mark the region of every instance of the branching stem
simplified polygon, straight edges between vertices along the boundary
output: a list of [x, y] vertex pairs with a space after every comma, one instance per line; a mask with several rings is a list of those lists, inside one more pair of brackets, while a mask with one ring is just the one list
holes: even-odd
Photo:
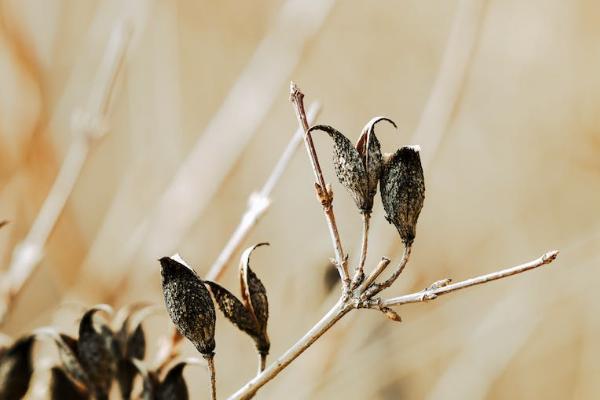
[[349, 291], [350, 283], [349, 273], [340, 238], [333, 210], [333, 194], [326, 184], [323, 175], [318, 159], [312, 138], [308, 133], [309, 128], [304, 107], [304, 95], [295, 84], [291, 81], [290, 90], [290, 100], [294, 104], [296, 114], [299, 124], [305, 132], [304, 138], [305, 144], [311, 163], [312, 168], [315, 176], [315, 185], [319, 199], [323, 207], [334, 249], [336, 258], [336, 266], [342, 280], [345, 292]]
[[211, 398], [212, 400], [216, 400], [217, 399], [216, 390], [216, 372], [214, 362], [214, 355], [213, 355], [209, 357], [206, 357], [207, 364], [210, 376]]
[[370, 212], [361, 214], [363, 223], [362, 230], [362, 234], [361, 253], [359, 263], [355, 272], [352, 283], [352, 288], [354, 288], [364, 280], [364, 267], [366, 262], [368, 246], [368, 239], [370, 223]]

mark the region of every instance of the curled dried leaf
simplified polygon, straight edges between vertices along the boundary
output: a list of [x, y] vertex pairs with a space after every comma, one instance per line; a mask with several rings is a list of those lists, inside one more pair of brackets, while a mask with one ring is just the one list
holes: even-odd
[[13, 400], [17, 400], [23, 398], [28, 390], [33, 370], [32, 361], [32, 349], [35, 337], [34, 335], [29, 335], [18, 340], [10, 347], [6, 350], [0, 359], [0, 399]]
[[269, 243], [263, 242], [247, 248], [242, 255], [240, 267], [240, 283], [243, 303], [248, 310], [252, 312], [258, 324], [260, 335], [257, 336], [257, 347], [259, 352], [263, 354], [268, 354], [270, 347], [270, 343], [267, 332], [268, 314], [268, 299], [266, 289], [260, 280], [250, 267], [250, 258], [254, 250], [259, 246], [269, 245]]
[[425, 192], [424, 178], [419, 153], [419, 148], [415, 146], [405, 146], [396, 151], [385, 163], [381, 179], [381, 197], [388, 222], [394, 224], [405, 244], [411, 244], [415, 237], [416, 225], [424, 202]]
[[167, 310], [172, 321], [181, 334], [191, 341], [204, 357], [209, 358], [214, 355], [215, 342], [214, 338], [216, 317], [213, 301], [204, 283], [192, 269], [169, 257], [160, 258], [163, 292]]
[[79, 400], [86, 400], [90, 398], [90, 395], [82, 385], [73, 380], [63, 368], [55, 366], [51, 369], [50, 390], [50, 400], [62, 400], [66, 399]]

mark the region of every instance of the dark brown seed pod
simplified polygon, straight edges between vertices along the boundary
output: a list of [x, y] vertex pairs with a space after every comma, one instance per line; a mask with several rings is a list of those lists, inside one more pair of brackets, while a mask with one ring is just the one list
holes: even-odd
[[268, 314], [269, 316], [268, 305], [268, 299], [266, 289], [260, 280], [250, 268], [250, 258], [254, 250], [259, 246], [269, 245], [269, 243], [263, 242], [250, 247], [245, 250], [241, 256], [240, 271], [240, 281], [242, 301], [247, 309], [252, 312], [257, 322], [260, 333], [257, 338], [257, 348], [260, 353], [265, 355], [269, 353], [270, 343], [267, 332]]
[[396, 151], [385, 163], [380, 185], [382, 201], [388, 222], [394, 224], [405, 244], [410, 244], [414, 241], [417, 221], [424, 202], [425, 188], [423, 172], [420, 159], [418, 146], [405, 146]]
[[215, 342], [214, 338], [216, 317], [213, 301], [204, 283], [193, 270], [169, 257], [160, 258], [163, 292], [168, 314], [179, 332], [194, 344], [198, 351], [206, 358], [211, 358], [214, 354]]
[[66, 399], [79, 400], [86, 400], [90, 398], [90, 395], [85, 388], [70, 378], [68, 373], [63, 368], [54, 366], [51, 370], [50, 391], [50, 400], [62, 400]]
[[33, 369], [32, 364], [32, 349], [34, 341], [34, 335], [29, 335], [18, 340], [9, 348], [5, 352], [0, 360], [0, 399], [13, 400], [17, 400], [23, 398], [28, 390]]
[[325, 131], [334, 141], [333, 163], [335, 171], [339, 181], [350, 193], [357, 206], [362, 213], [371, 213], [374, 199], [381, 174], [383, 165], [380, 144], [374, 132], [374, 126], [381, 121], [387, 121], [396, 126], [393, 121], [385, 117], [375, 117], [364, 127], [355, 147], [341, 132], [328, 125], [316, 125], [309, 129], [308, 133], [317, 130]]
[[110, 389], [112, 381], [116, 373], [118, 358], [118, 346], [113, 333], [106, 324], [94, 321], [94, 315], [102, 308], [96, 307], [86, 312], [83, 316], [79, 326], [79, 338], [77, 344], [78, 357], [81, 364], [87, 373], [95, 395], [96, 399], [107, 399]]

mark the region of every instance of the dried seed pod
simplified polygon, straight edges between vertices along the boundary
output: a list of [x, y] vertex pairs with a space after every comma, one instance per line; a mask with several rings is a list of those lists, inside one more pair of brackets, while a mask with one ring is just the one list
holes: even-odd
[[166, 375], [163, 381], [159, 385], [156, 392], [156, 400], [185, 400], [189, 399], [189, 395], [187, 385], [182, 374], [187, 362], [180, 362], [171, 368]]
[[265, 355], [269, 353], [270, 343], [267, 332], [268, 312], [268, 298], [266, 293], [266, 289], [260, 280], [250, 268], [250, 258], [253, 251], [258, 247], [265, 245], [269, 245], [269, 243], [260, 243], [246, 249], [242, 255], [240, 267], [240, 281], [242, 301], [247, 309], [252, 312], [257, 322], [260, 333], [257, 338], [257, 348], [260, 353]]
[[333, 163], [336, 174], [341, 184], [348, 190], [362, 213], [371, 213], [374, 199], [382, 170], [383, 162], [379, 142], [374, 132], [374, 126], [381, 121], [387, 121], [396, 126], [394, 122], [385, 117], [375, 117], [364, 128], [355, 146], [340, 132], [328, 125], [316, 125], [309, 129], [308, 133], [317, 130], [325, 131], [334, 141]]
[[57, 346], [58, 354], [64, 370], [70, 377], [72, 379], [82, 386], [89, 386], [89, 377], [81, 364], [78, 355], [77, 340], [65, 334], [59, 333], [53, 328], [43, 328], [36, 330], [35, 335], [43, 337], [51, 337]]
[[158, 376], [156, 372], [148, 370], [145, 364], [142, 360], [132, 359], [131, 361], [132, 363], [140, 374], [142, 378], [143, 386], [141, 397], [142, 400], [157, 400], [156, 396], [156, 392], [159, 385], [160, 384]]
[[418, 146], [405, 146], [396, 151], [385, 163], [380, 184], [382, 201], [388, 222], [394, 224], [405, 244], [410, 244], [414, 241], [417, 221], [424, 202], [425, 188], [423, 172], [420, 159]]
[[18, 340], [9, 348], [5, 352], [0, 360], [0, 399], [13, 400], [17, 400], [23, 398], [28, 390], [33, 369], [32, 364], [32, 349], [34, 341], [34, 335], [29, 335]]
[[63, 368], [54, 366], [51, 370], [50, 391], [50, 400], [62, 400], [66, 399], [79, 400], [89, 400], [90, 395], [85, 388], [70, 378], [68, 373]]
[[363, 212], [369, 212], [372, 210], [373, 200], [369, 192], [367, 174], [359, 152], [345, 136], [334, 128], [327, 125], [316, 125], [309, 129], [308, 134], [316, 130], [320, 130], [325, 132], [334, 140], [333, 162], [335, 172], [339, 181], [350, 193], [358, 208]]
[[382, 121], [388, 122], [396, 128], [397, 128], [396, 124], [390, 118], [379, 116], [374, 118], [366, 124], [356, 144], [356, 148], [360, 155], [362, 161], [367, 173], [368, 187], [372, 208], [373, 199], [377, 191], [377, 186], [379, 182], [383, 168], [383, 159], [379, 142], [375, 134], [374, 129], [376, 124]]
[[86, 312], [82, 318], [79, 327], [79, 338], [77, 344], [78, 357], [89, 378], [91, 384], [96, 398], [101, 399], [107, 399], [111, 384], [116, 372], [119, 352], [117, 342], [112, 332], [106, 324], [94, 321], [94, 315], [101, 308], [95, 307]]
[[227, 319], [229, 320], [241, 330], [245, 332], [253, 338], [257, 337], [260, 333], [260, 329], [257, 320], [250, 310], [246, 309], [240, 300], [234, 295], [226, 289], [214, 282], [210, 281], [204, 281], [210, 288], [220, 309]]
[[174, 259], [167, 257], [160, 258], [163, 292], [168, 313], [174, 324], [182, 335], [192, 342], [200, 353], [206, 358], [211, 358], [214, 354], [215, 342], [214, 338], [216, 317], [213, 303], [209, 293], [203, 282], [194, 271]]

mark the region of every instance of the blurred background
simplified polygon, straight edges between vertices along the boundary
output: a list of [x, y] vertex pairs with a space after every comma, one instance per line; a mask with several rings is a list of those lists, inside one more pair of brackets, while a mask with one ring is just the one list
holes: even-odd
[[[206, 274], [247, 210], [249, 196], [262, 188], [298, 126], [287, 95], [292, 78], [305, 92], [307, 105], [317, 101], [323, 106], [317, 121], [337, 127], [354, 141], [367, 121], [380, 114], [396, 120], [398, 131], [383, 124], [376, 130], [386, 152], [405, 144], [421, 144], [428, 189], [410, 265], [387, 296], [420, 290], [440, 278], [462, 279], [529, 261], [554, 248], [562, 251], [556, 263], [530, 273], [449, 295], [429, 303], [399, 307], [401, 325], [367, 310], [350, 314], [258, 394], [257, 398], [322, 399], [591, 399], [600, 397], [600, 312], [595, 287], [600, 275], [600, 5], [590, 0], [336, 1], [332, 0], [240, 1], [90, 0], [1, 0], [0, 5], [0, 218], [11, 222], [0, 231], [3, 279], [16, 276], [10, 265], [36, 265], [9, 306], [1, 331], [14, 336], [48, 324], [74, 334], [81, 308], [105, 301], [116, 307], [141, 300], [163, 305], [157, 258], [178, 252], [202, 275]], [[256, 251], [252, 266], [269, 290], [271, 360], [288, 348], [335, 302], [339, 289], [331, 286], [329, 257], [333, 256], [325, 221], [313, 191], [313, 175], [304, 149], [300, 145], [270, 194], [271, 205], [240, 246], [268, 240], [272, 246]], [[253, 343], [220, 318], [217, 327], [217, 369], [220, 396], [231, 394], [256, 373]], [[331, 144], [325, 135], [315, 137], [324, 171], [336, 194], [334, 203], [342, 240], [352, 264], [358, 260], [361, 220], [351, 199], [335, 178], [330, 160]], [[378, 195], [372, 222], [368, 266], [372, 268], [383, 254], [398, 262], [403, 248], [394, 228], [385, 222]], [[151, 353], [160, 338], [171, 331], [169, 319], [163, 311], [145, 321]], [[186, 369], [194, 399], [206, 397], [208, 377], [202, 367]], [[239, 252], [235, 252], [221, 281], [236, 294]], [[62, 177], [49, 202], [43, 207], [57, 175]], [[196, 354], [186, 342], [183, 355]]]

